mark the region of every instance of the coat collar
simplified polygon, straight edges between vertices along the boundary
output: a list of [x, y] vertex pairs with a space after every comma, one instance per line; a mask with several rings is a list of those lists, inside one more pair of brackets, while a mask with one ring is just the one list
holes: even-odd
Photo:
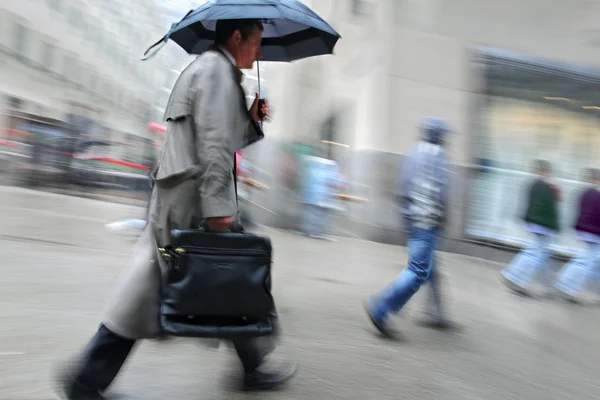
[[237, 64], [235, 59], [231, 54], [226, 48], [222, 46], [218, 46], [218, 48], [228, 59], [231, 63], [233, 65], [237, 67]]
[[241, 83], [244, 75], [242, 71], [238, 68], [235, 65], [234, 61], [235, 61], [229, 52], [219, 46], [215, 45], [213, 45], [207, 50], [211, 51], [215, 51], [220, 54], [225, 58], [227, 59], [228, 63], [230, 63], [235, 76], [236, 80], [240, 85]]

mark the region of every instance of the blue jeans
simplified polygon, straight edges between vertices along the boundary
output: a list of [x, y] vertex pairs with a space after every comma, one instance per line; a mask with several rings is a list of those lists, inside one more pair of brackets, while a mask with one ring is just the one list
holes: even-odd
[[555, 284], [556, 288], [571, 296], [577, 296], [585, 287], [588, 282], [598, 279], [600, 275], [600, 244], [588, 242], [586, 242], [586, 249], [582, 253], [565, 265], [559, 274], [558, 280]]
[[326, 235], [329, 231], [328, 229], [330, 213], [330, 209], [312, 204], [305, 204], [303, 211], [303, 232], [308, 235]]
[[442, 308], [441, 291], [440, 284], [441, 276], [439, 271], [437, 258], [434, 254], [428, 281], [429, 289], [429, 293], [427, 299], [426, 314], [435, 319], [440, 320], [444, 319], [444, 312]]
[[[423, 284], [428, 281], [434, 262], [434, 256], [439, 234], [438, 228], [427, 229], [411, 228], [408, 233], [408, 240], [407, 245], [409, 253], [408, 267], [398, 276], [394, 282], [376, 296], [373, 312], [373, 318], [380, 322], [384, 322], [388, 314], [392, 313], [396, 313], [407, 303]], [[437, 283], [436, 279], [433, 283]]]
[[526, 288], [533, 282], [535, 278], [541, 275], [545, 278], [547, 284], [550, 282], [550, 273], [549, 269], [550, 263], [550, 256], [549, 245], [551, 240], [551, 236], [543, 234], [536, 233], [534, 241], [517, 255], [512, 261], [508, 267], [501, 272], [504, 277], [522, 288]]

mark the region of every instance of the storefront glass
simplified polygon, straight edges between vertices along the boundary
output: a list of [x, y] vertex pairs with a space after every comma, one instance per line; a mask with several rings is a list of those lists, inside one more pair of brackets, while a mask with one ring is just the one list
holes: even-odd
[[522, 220], [526, 205], [529, 186], [535, 178], [531, 167], [532, 161], [541, 159], [551, 162], [553, 170], [552, 181], [561, 188], [560, 217], [561, 231], [554, 244], [554, 251], [571, 256], [580, 246], [572, 229], [578, 213], [579, 195], [588, 186], [583, 180], [585, 169], [600, 167], [600, 86], [587, 76], [586, 81], [549, 72], [542, 67], [535, 71], [493, 63], [485, 66], [487, 84], [479, 105], [477, 126], [475, 134], [474, 157], [479, 168], [470, 184], [470, 203], [466, 234], [470, 236], [504, 243], [521, 245], [530, 239]]

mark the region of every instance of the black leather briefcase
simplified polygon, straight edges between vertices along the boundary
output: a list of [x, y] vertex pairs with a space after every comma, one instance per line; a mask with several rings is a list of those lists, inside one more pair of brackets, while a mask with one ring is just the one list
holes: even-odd
[[162, 283], [160, 314], [160, 323], [165, 334], [176, 336], [230, 339], [245, 337], [258, 337], [273, 334], [276, 315], [274, 300], [271, 294], [271, 278], [272, 246], [268, 237], [244, 233], [213, 233], [200, 230], [174, 230], [171, 235], [171, 246], [160, 249], [169, 266]]

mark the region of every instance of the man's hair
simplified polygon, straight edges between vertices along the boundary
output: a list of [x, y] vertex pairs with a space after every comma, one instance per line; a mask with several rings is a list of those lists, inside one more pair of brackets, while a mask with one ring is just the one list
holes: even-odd
[[545, 160], [534, 160], [533, 163], [533, 167], [535, 172], [538, 173], [543, 173], [547, 174], [551, 173], [552, 169], [551, 163], [549, 161]]
[[236, 30], [239, 30], [242, 37], [245, 40], [257, 30], [263, 31], [264, 29], [262, 22], [258, 19], [234, 19], [230, 20], [218, 20], [216, 24], [215, 35], [215, 45], [226, 45], [228, 40]]

